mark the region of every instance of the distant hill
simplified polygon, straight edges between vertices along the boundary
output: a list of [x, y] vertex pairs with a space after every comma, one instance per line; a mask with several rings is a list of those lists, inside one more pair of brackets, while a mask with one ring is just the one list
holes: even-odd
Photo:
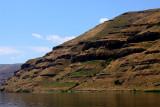
[[0, 64], [0, 84], [1, 84], [5, 81], [11, 76], [12, 76], [15, 71], [19, 70], [22, 64]]
[[4, 85], [0, 87], [1, 91], [12, 92], [38, 92], [71, 91], [86, 91], [119, 90], [148, 90], [155, 89], [160, 90], [160, 9], [152, 9], [148, 10], [124, 13], [118, 16], [111, 20], [105, 22], [99, 25], [88, 31], [76, 38], [53, 48], [53, 50], [42, 57], [34, 59], [29, 60], [21, 66], [21, 69], [16, 72]]

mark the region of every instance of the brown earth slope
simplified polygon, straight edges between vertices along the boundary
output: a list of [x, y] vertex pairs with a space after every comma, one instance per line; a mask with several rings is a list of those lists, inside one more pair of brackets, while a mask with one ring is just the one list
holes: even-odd
[[1, 87], [1, 91], [12, 92], [42, 92], [65, 91], [69, 91], [102, 90], [132, 90], [134, 89], [141, 90], [160, 89], [160, 9], [153, 9], [149, 10], [134, 12], [128, 12], [121, 15], [111, 20], [105, 22], [99, 25], [85, 33], [74, 39], [53, 48], [51, 52], [40, 58], [30, 60], [23, 64], [20, 70], [16, 73]]

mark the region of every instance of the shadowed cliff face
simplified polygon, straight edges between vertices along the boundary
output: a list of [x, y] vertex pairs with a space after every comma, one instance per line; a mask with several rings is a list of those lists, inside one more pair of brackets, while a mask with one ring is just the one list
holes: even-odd
[[149, 10], [136, 12], [131, 12], [125, 13], [113, 19], [103, 23], [74, 39], [53, 48], [51, 52], [40, 58], [30, 60], [23, 64], [20, 70], [15, 73], [2, 87], [1, 85], [1, 91], [12, 92], [47, 92], [72, 90], [76, 91], [81, 90], [129, 90], [135, 89], [139, 90], [156, 89], [160, 89], [160, 23], [160, 9]]

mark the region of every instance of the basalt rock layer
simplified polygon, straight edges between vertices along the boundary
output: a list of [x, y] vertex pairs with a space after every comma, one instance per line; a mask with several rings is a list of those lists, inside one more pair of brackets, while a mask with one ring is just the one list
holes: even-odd
[[21, 69], [14, 74], [6, 83], [1, 86], [1, 91], [10, 92], [43, 92], [66, 91], [88, 91], [99, 90], [97, 91], [106, 90], [134, 90], [132, 89], [141, 90], [160, 89], [160, 9], [153, 9], [149, 10], [134, 12], [128, 12], [121, 15], [111, 20], [105, 22], [97, 26], [85, 33], [76, 38], [53, 48], [53, 50], [42, 57], [30, 60], [21, 66]]

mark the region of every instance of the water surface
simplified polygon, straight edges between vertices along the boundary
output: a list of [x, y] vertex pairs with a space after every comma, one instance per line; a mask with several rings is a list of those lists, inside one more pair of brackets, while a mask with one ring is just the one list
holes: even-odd
[[0, 93], [0, 107], [160, 107], [160, 93], [146, 93], [140, 92], [136, 93], [128, 92], [120, 93], [115, 93], [111, 92], [113, 93], [48, 93], [44, 94], [36, 93], [37, 94], [27, 93]]

